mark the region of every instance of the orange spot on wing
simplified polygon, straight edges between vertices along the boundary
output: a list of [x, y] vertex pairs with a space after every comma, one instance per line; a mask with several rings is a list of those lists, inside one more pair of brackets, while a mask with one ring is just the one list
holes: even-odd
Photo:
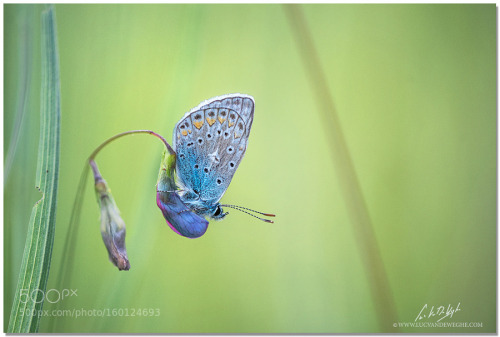
[[233, 125], [235, 124], [230, 122], [232, 121], [228, 121], [228, 126], [231, 127]]
[[188, 134], [186, 130], [182, 130], [181, 132], [183, 136], [187, 136], [187, 134]]
[[239, 134], [235, 132], [234, 137], [236, 139], [241, 137], [242, 135], [243, 134]]
[[199, 129], [201, 128], [204, 122], [202, 119], [201, 121], [197, 122], [195, 122], [193, 123], [196, 128]]
[[206, 119], [209, 125], [212, 126], [215, 122], [216, 121], [215, 118], [211, 118], [207, 117]]
[[222, 124], [224, 123], [226, 119], [219, 116], [218, 119], [221, 125]]

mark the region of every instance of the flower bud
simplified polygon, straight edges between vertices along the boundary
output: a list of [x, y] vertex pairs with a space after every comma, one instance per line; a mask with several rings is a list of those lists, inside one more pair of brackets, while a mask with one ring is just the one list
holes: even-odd
[[167, 223], [173, 231], [182, 236], [190, 238], [197, 238], [203, 235], [206, 231], [208, 227], [208, 221], [191, 211], [182, 201], [176, 191], [177, 187], [174, 178], [174, 170], [176, 163], [176, 158], [175, 154], [168, 155], [164, 152], [157, 182], [157, 204], [161, 211]]
[[91, 165], [94, 173], [95, 183], [95, 189], [98, 202], [101, 212], [101, 232], [104, 243], [108, 251], [110, 261], [120, 270], [129, 270], [130, 267], [125, 246], [125, 235], [126, 231], [125, 227], [125, 223], [121, 217], [118, 209], [107, 184], [100, 174], [95, 162], [91, 161]]

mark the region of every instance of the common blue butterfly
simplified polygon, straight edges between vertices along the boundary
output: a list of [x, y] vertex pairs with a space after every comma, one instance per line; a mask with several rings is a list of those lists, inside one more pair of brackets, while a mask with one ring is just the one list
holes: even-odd
[[157, 203], [168, 223], [175, 232], [183, 236], [194, 238], [201, 236], [206, 232], [208, 225], [207, 217], [218, 220], [222, 219], [229, 213], [224, 213], [222, 206], [239, 210], [267, 222], [271, 222], [246, 211], [258, 213], [267, 216], [274, 216], [273, 214], [263, 213], [239, 206], [231, 205], [221, 205], [219, 201], [227, 189], [245, 153], [254, 115], [254, 98], [244, 94], [229, 94], [216, 97], [203, 102], [188, 112], [184, 116], [175, 126], [173, 137], [173, 148], [175, 152], [169, 156], [165, 155], [161, 167], [157, 187]]

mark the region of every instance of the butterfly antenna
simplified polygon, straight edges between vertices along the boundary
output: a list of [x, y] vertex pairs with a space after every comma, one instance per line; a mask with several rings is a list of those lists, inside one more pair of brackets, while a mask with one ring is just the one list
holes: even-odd
[[239, 206], [234, 205], [230, 205], [224, 204], [226, 205], [220, 205], [223, 207], [227, 207], [232, 208], [252, 216], [261, 220], [268, 223], [274, 223], [274, 221], [266, 219], [264, 219], [253, 214], [249, 212], [245, 211], [246, 210], [254, 212], [262, 215], [271, 217], [275, 217], [275, 215], [273, 214], [260, 212], [247, 208]]
[[242, 209], [254, 212], [262, 215], [271, 217], [275, 217], [275, 214], [265, 213], [253, 210], [245, 207], [234, 205], [220, 205], [224, 207], [229, 207], [237, 209]]

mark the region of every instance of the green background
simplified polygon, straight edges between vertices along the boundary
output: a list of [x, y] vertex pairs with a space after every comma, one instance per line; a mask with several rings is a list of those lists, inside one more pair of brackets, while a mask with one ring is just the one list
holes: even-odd
[[[374, 284], [362, 262], [363, 250], [352, 227], [329, 142], [315, 89], [295, 41], [290, 20], [282, 5], [56, 5], [61, 74], [62, 120], [60, 179], [55, 242], [48, 289], [77, 289], [78, 296], [63, 299], [56, 309], [160, 309], [160, 317], [43, 317], [39, 332], [316, 333], [350, 332], [371, 333], [383, 331], [369, 286]], [[441, 322], [482, 322], [482, 328], [401, 328], [399, 332], [496, 332], [496, 7], [490, 5], [300, 5], [310, 30], [339, 118], [372, 222], [400, 322], [413, 322], [423, 306], [458, 305], [461, 311]], [[135, 129], [153, 129], [171, 140], [174, 124], [190, 109], [209, 97], [236, 92], [251, 94], [256, 100], [255, 118], [246, 155], [222, 201], [278, 214], [272, 225], [234, 211], [222, 222], [211, 222], [206, 235], [193, 241], [179, 236], [167, 226], [155, 201], [155, 186], [163, 145], [145, 134], [121, 139], [101, 152], [97, 160], [127, 225], [127, 248], [132, 270], [120, 273], [109, 261], [99, 230], [99, 213], [90, 178], [85, 191], [76, 191], [84, 160], [103, 140], [119, 132]], [[4, 5], [4, 152], [12, 142], [22, 65], [24, 26], [30, 31], [32, 70], [29, 101], [11, 171], [4, 184], [4, 325], [8, 324], [31, 208], [41, 195], [34, 188], [39, 129], [40, 71], [40, 13], [44, 6]], [[76, 192], [85, 194], [73, 263], [61, 271], [61, 260], [73, 201]], [[59, 274], [71, 277], [69, 283], [58, 286]], [[44, 309], [55, 309], [56, 305], [45, 302]]]

